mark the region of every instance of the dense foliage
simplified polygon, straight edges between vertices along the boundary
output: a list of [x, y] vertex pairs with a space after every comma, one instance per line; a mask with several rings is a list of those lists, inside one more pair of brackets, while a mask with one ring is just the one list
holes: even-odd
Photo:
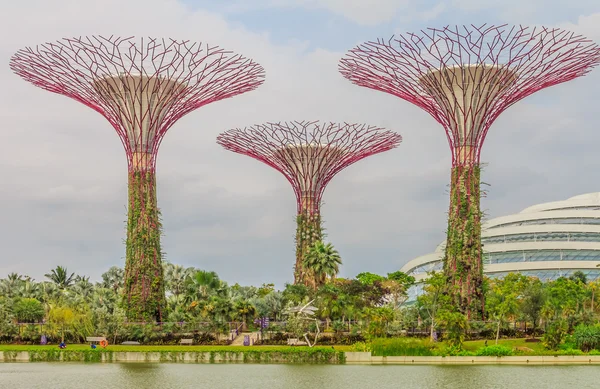
[[503, 337], [532, 337], [542, 335], [542, 340], [547, 349], [557, 349], [568, 343], [569, 336], [578, 333], [575, 328], [579, 328], [580, 338], [590, 339], [577, 345], [582, 350], [589, 350], [598, 346], [594, 343], [593, 328], [597, 328], [600, 318], [600, 311], [596, 294], [600, 287], [600, 279], [589, 283], [584, 274], [579, 271], [569, 278], [563, 277], [545, 283], [536, 278], [512, 273], [501, 279], [486, 279], [482, 288], [485, 292], [488, 321], [467, 320], [465, 316], [455, 312], [451, 299], [445, 292], [445, 277], [440, 273], [432, 272], [424, 285], [424, 293], [418, 297], [416, 304], [404, 310], [404, 320], [417, 331], [427, 332], [431, 339], [435, 338], [439, 333], [452, 343], [459, 346], [466, 337], [477, 337], [497, 340]]
[[[318, 345], [354, 345], [358, 349], [373, 351], [376, 355], [431, 355], [506, 355], [506, 350], [492, 346], [506, 338], [527, 338], [533, 343], [524, 343], [521, 351], [510, 348], [513, 353], [543, 349], [560, 353], [598, 352], [600, 345], [599, 305], [596, 296], [600, 282], [588, 282], [583, 274], [544, 283], [537, 279], [511, 273], [503, 279], [486, 279], [484, 285], [489, 315], [489, 321], [474, 321], [455, 311], [450, 298], [445, 292], [445, 277], [440, 273], [432, 273], [424, 285], [424, 291], [414, 303], [407, 304], [407, 291], [414, 282], [413, 278], [401, 272], [390, 273], [385, 276], [366, 272], [349, 279], [326, 276], [323, 284], [317, 287], [287, 284], [283, 290], [277, 290], [272, 283], [255, 286], [229, 285], [213, 272], [164, 263], [166, 294], [165, 320], [161, 323], [127, 321], [121, 298], [124, 286], [124, 271], [115, 266], [103, 274], [101, 281], [92, 284], [87, 277], [73, 275], [71, 282], [65, 282], [64, 277], [52, 277], [53, 273], [69, 275], [64, 269], [48, 274], [46, 281], [37, 282], [28, 277], [12, 274], [0, 281], [0, 342], [39, 344], [43, 334], [53, 345], [64, 339], [68, 342], [84, 342], [86, 336], [106, 336], [111, 344], [135, 340], [147, 345], [175, 345], [183, 338], [193, 338], [197, 345], [227, 345], [241, 332], [254, 332], [256, 343], [264, 345], [286, 345], [289, 338], [302, 338], [308, 333], [313, 340], [319, 326]], [[290, 312], [290, 308], [311, 303], [317, 308], [314, 320], [302, 320]], [[466, 341], [481, 339], [481, 350], [465, 348]]]
[[315, 282], [304, 263], [305, 258], [315, 243], [323, 239], [322, 219], [319, 213], [312, 213], [307, 210], [298, 214], [296, 219], [297, 223], [296, 238], [296, 260], [294, 272], [294, 284], [315, 285]]
[[126, 316], [133, 321], [162, 321], [165, 302], [165, 296], [161, 246], [160, 244], [161, 228], [160, 213], [157, 207], [155, 174], [151, 171], [131, 171], [129, 175], [129, 192], [126, 251], [124, 306]]
[[444, 260], [444, 272], [447, 278], [447, 291], [456, 310], [470, 319], [475, 320], [483, 317], [484, 311], [483, 272], [481, 234], [481, 224], [482, 214], [480, 208], [480, 169], [478, 165], [465, 164], [456, 166], [452, 169], [450, 195], [450, 205], [448, 217], [447, 239]]

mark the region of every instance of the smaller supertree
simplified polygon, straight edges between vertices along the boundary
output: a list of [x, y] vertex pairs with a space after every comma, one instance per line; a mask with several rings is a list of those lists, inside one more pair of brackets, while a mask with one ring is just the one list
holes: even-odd
[[346, 167], [366, 157], [395, 148], [401, 141], [401, 136], [389, 130], [363, 124], [343, 124], [302, 121], [298, 122], [269, 123], [242, 129], [233, 129], [219, 135], [216, 142], [228, 150], [254, 158], [272, 167], [282, 173], [291, 184], [296, 195], [297, 203], [296, 259], [294, 275], [295, 283], [310, 284], [309, 276], [304, 268], [303, 258], [314, 243], [321, 240], [323, 236], [320, 208], [323, 193], [327, 185], [336, 174]]

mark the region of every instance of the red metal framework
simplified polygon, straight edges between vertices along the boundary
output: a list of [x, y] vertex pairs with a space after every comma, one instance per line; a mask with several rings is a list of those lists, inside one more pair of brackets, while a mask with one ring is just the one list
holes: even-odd
[[408, 33], [397, 38], [364, 43], [351, 50], [340, 62], [339, 69], [342, 75], [357, 85], [389, 93], [415, 104], [426, 111], [445, 128], [452, 152], [453, 165], [479, 163], [481, 147], [489, 128], [499, 115], [509, 106], [539, 90], [583, 76], [600, 62], [600, 48], [588, 39], [560, 29], [540, 27], [472, 26], [433, 28], [417, 33]]
[[43, 89], [67, 96], [84, 104], [102, 114], [116, 130], [126, 150], [130, 169], [153, 170], [159, 145], [166, 132], [179, 118], [196, 109], [207, 104], [253, 90], [264, 82], [264, 71], [261, 66], [249, 59], [217, 47], [185, 40], [179, 41], [170, 39], [109, 37], [91, 36], [79, 38], [66, 39], [20, 50], [11, 58], [10, 67], [17, 75]]
[[303, 212], [319, 213], [322, 195], [327, 185], [336, 174], [346, 167], [366, 157], [395, 148], [401, 141], [400, 135], [388, 130], [363, 124], [354, 124], [320, 123], [316, 121], [293, 121], [295, 122], [271, 123], [253, 126], [249, 128], [228, 130], [217, 137], [217, 143], [228, 150], [254, 158], [272, 167], [282, 173], [291, 184], [296, 195], [298, 215]]

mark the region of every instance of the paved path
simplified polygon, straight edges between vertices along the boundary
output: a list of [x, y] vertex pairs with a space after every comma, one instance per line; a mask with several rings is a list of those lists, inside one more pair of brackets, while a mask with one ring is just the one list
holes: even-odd
[[253, 339], [257, 340], [259, 332], [243, 332], [238, 335], [231, 344], [231, 346], [243, 346], [244, 338], [245, 335], [249, 335], [251, 340]]

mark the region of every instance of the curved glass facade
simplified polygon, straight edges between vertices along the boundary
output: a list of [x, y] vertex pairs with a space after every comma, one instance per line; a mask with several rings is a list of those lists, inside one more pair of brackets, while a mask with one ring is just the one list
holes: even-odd
[[484, 264], [492, 264], [518, 262], [547, 261], [600, 261], [600, 251], [594, 250], [521, 250], [517, 251], [497, 252], [484, 254]]
[[544, 219], [528, 220], [512, 222], [497, 225], [489, 227], [490, 230], [502, 227], [511, 227], [520, 226], [535, 225], [558, 224], [597, 225], [600, 225], [600, 218], [590, 217], [588, 218], [584, 217], [570, 218], [564, 217], [566, 218], [554, 218]]
[[482, 244], [494, 244], [511, 243], [534, 242], [563, 241], [561, 242], [600, 242], [600, 232], [541, 232], [539, 233], [527, 233], [519, 234], [501, 235], [482, 238]]
[[[503, 277], [512, 272], [517, 272], [524, 275], [536, 277], [543, 281], [555, 280], [560, 277], [568, 277], [577, 271], [582, 271], [590, 282], [600, 278], [600, 252], [600, 192], [573, 197], [565, 201], [543, 204], [528, 208], [521, 213], [503, 218], [506, 222], [499, 224], [493, 223], [499, 219], [491, 220], [482, 226], [482, 234], [484, 273], [491, 278]], [[428, 272], [442, 270], [443, 246], [441, 244], [431, 256], [432, 261], [424, 264], [411, 264], [426, 258], [421, 258], [407, 263], [401, 270], [422, 281]], [[418, 284], [409, 290], [409, 300], [414, 300], [418, 294], [422, 293], [422, 284]], [[546, 262], [561, 262], [568, 262], [573, 268], [556, 269], [556, 264], [546, 264]], [[525, 232], [515, 233], [515, 227], [522, 226], [538, 226], [527, 230], [536, 232]], [[520, 243], [519, 250], [514, 250], [514, 246], [505, 246]], [[561, 244], [569, 241], [568, 248], [560, 248]], [[548, 248], [548, 242], [557, 242], [551, 246], [558, 248]], [[512, 264], [520, 264], [511, 271]], [[501, 272], [493, 271], [502, 268]], [[581, 243], [580, 249], [576, 243]], [[575, 267], [572, 262], [577, 262]]]

